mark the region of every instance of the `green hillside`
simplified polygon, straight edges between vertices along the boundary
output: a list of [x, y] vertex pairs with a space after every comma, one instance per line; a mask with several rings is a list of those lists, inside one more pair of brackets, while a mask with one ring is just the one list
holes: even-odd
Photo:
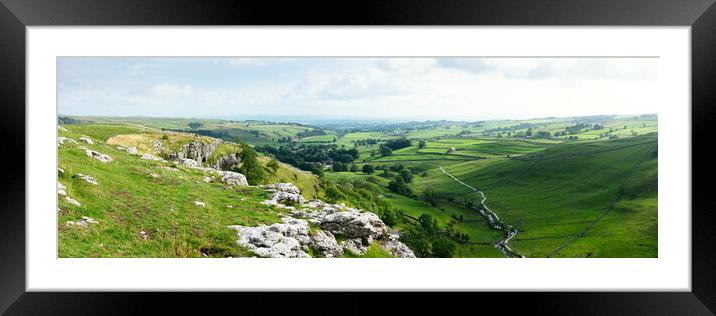
[[[266, 191], [249, 187], [228, 188], [215, 179], [206, 182], [207, 173], [170, 162], [143, 160], [137, 155], [132, 155], [105, 141], [119, 135], [134, 135], [125, 139], [138, 140], [136, 146], [148, 140], [161, 139], [156, 130], [124, 125], [90, 124], [86, 125], [64, 125], [57, 135], [75, 140], [88, 135], [96, 144], [66, 142], [58, 147], [58, 165], [64, 172], [58, 173], [58, 182], [65, 186], [67, 195], [79, 202], [81, 206], [73, 205], [60, 195], [58, 209], [58, 256], [63, 257], [231, 257], [252, 255], [236, 245], [236, 232], [226, 229], [227, 225], [252, 225], [277, 223], [284, 212], [259, 203], [266, 198]], [[316, 177], [281, 163], [275, 172], [270, 173], [265, 183], [292, 182], [301, 188], [305, 196], [311, 198], [317, 194], [317, 181]], [[65, 223], [79, 221], [85, 215], [101, 223], [89, 229], [78, 229]], [[113, 160], [107, 164], [90, 157], [84, 152], [84, 147], [110, 156]], [[170, 134], [169, 138], [180, 141], [194, 137], [187, 135]], [[76, 174], [90, 175], [96, 180], [96, 185], [87, 182]], [[200, 206], [195, 202], [202, 202], [205, 206]], [[264, 164], [269, 160], [262, 158]]]

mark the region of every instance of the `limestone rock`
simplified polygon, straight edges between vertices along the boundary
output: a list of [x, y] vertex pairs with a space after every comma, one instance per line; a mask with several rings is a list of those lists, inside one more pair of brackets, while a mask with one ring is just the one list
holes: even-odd
[[206, 143], [200, 140], [196, 140], [190, 143], [185, 144], [178, 150], [174, 153], [168, 153], [168, 159], [172, 160], [191, 159], [197, 162], [201, 166], [223, 141], [216, 139], [208, 143]]
[[181, 164], [188, 167], [200, 167], [200, 165], [196, 160], [185, 158], [181, 158], [177, 161]]
[[337, 242], [334, 236], [329, 232], [321, 230], [317, 230], [310, 235], [311, 240], [311, 244], [315, 250], [319, 251], [323, 256], [327, 258], [331, 258], [338, 257], [343, 255], [343, 248]]
[[98, 185], [97, 181], [92, 176], [79, 173], [75, 175], [88, 183], [95, 185]]
[[386, 228], [383, 222], [374, 213], [366, 212], [362, 212], [352, 209], [350, 210], [337, 212], [325, 215], [321, 220], [320, 227], [335, 234], [342, 234], [350, 238], [360, 237], [363, 238], [378, 238], [383, 237]]
[[198, 201], [194, 201], [194, 204], [197, 206], [204, 208], [206, 206], [204, 202]]
[[276, 183], [278, 184], [273, 184], [261, 186], [263, 188], [267, 191], [271, 193], [271, 197], [267, 200], [261, 202], [266, 205], [273, 205], [289, 203], [300, 204], [304, 203], [304, 200], [300, 193], [299, 189], [291, 183]]
[[79, 202], [72, 198], [68, 196], [65, 196], [65, 200], [70, 204], [77, 206], [81, 206], [81, 204]]
[[165, 161], [165, 160], [159, 157], [149, 154], [142, 154], [140, 158], [140, 159], [154, 161]]
[[240, 161], [237, 157], [236, 154], [229, 154], [231, 155], [226, 155], [219, 158], [212, 164], [211, 165], [212, 168], [219, 170], [232, 170], [240, 165]]
[[65, 225], [68, 227], [70, 226], [74, 226], [87, 227], [91, 224], [99, 224], [99, 222], [89, 217], [85, 216], [83, 216], [80, 220], [76, 221], [67, 221]]
[[90, 157], [98, 160], [104, 163], [107, 163], [112, 162], [113, 159], [109, 155], [103, 154], [93, 150], [87, 148], [83, 148], [86, 154]]
[[66, 196], [66, 187], [59, 182], [57, 182], [57, 194], [62, 196]]
[[356, 255], [363, 255], [367, 253], [368, 247], [364, 245], [363, 245], [362, 241], [358, 240], [358, 241], [348, 239], [350, 240], [345, 240], [340, 243], [340, 245], [342, 248], [347, 250]]
[[390, 234], [385, 242], [380, 245], [389, 252], [396, 257], [401, 258], [416, 258], [414, 252], [406, 245], [399, 241], [399, 235], [395, 234]]
[[80, 141], [82, 141], [88, 144], [94, 144], [94, 141], [90, 138], [86, 136], [79, 137]]
[[58, 173], [60, 174], [64, 174], [65, 170], [61, 168], [58, 167]]
[[64, 142], [70, 143], [77, 144], [79, 143], [75, 140], [70, 138], [63, 137], [59, 137], [57, 138], [59, 145], [63, 145], [66, 143]]
[[237, 241], [240, 246], [248, 248], [258, 255], [263, 257], [278, 258], [304, 258], [309, 257], [305, 251], [311, 240], [308, 234], [309, 227], [306, 221], [287, 217], [282, 219], [282, 223], [273, 224], [269, 226], [263, 225], [255, 227], [249, 227], [236, 225], [228, 227], [237, 230], [239, 238]]
[[243, 174], [235, 172], [229, 171], [219, 171], [218, 173], [221, 177], [221, 181], [231, 186], [247, 186], [249, 185], [246, 178]]
[[127, 149], [127, 153], [131, 154], [132, 155], [138, 155], [138, 151], [137, 148], [132, 146], [133, 147], [128, 147]]

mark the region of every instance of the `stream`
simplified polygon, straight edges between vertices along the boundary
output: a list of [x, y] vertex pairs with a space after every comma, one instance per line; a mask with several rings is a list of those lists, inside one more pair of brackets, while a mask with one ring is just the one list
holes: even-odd
[[463, 182], [447, 172], [439, 165], [440, 170], [446, 175], [462, 185], [481, 195], [481, 201], [480, 205], [477, 209], [484, 218], [486, 218], [491, 228], [502, 232], [503, 236], [494, 243], [494, 247], [500, 251], [505, 257], [516, 258], [525, 258], [516, 251], [510, 248], [508, 242], [514, 237], [519, 234], [519, 231], [508, 225], [505, 225], [495, 213], [489, 209], [486, 203], [487, 198], [483, 192]]

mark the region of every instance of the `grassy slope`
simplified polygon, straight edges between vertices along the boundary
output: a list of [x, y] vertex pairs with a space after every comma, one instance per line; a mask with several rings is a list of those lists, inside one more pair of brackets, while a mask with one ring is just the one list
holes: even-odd
[[[201, 252], [218, 257], [251, 255], [236, 244], [236, 233], [224, 226], [231, 225], [247, 225], [270, 224], [278, 221], [282, 213], [259, 203], [267, 196], [263, 190], [248, 188], [238, 188], [228, 189], [218, 183], [205, 183], [202, 172], [177, 166], [175, 170], [163, 168], [174, 164], [142, 160], [103, 142], [114, 134], [137, 132], [137, 128], [129, 127], [97, 125], [70, 125], [65, 127], [70, 131], [59, 131], [59, 135], [76, 139], [83, 135], [87, 135], [98, 141], [95, 145], [67, 143], [59, 147], [59, 167], [64, 169], [65, 173], [59, 176], [59, 182], [67, 187], [67, 194], [82, 203], [80, 207], [69, 204], [63, 199], [59, 199], [58, 230], [59, 243], [58, 250], [60, 257], [201, 257]], [[296, 177], [299, 181], [293, 181], [307, 189], [308, 197], [315, 188], [316, 178], [304, 173], [297, 174], [293, 168], [283, 165], [270, 180], [290, 180]], [[65, 222], [78, 220], [83, 216], [88, 216], [101, 222], [88, 228], [65, 227]], [[81, 150], [84, 146], [109, 155], [115, 160], [110, 163], [103, 163], [89, 157]], [[95, 186], [73, 176], [78, 173], [92, 175], [100, 185]], [[201, 201], [207, 204], [205, 208], [194, 205], [194, 201]], [[150, 237], [146, 240], [140, 236], [140, 231], [148, 232]], [[150, 173], [158, 174], [159, 178], [152, 177]]]
[[[488, 198], [488, 206], [500, 216], [505, 222], [516, 226], [523, 232], [511, 242], [512, 246], [529, 257], [543, 257], [580, 231], [601, 214], [614, 198], [633, 167], [649, 152], [655, 148], [655, 137], [641, 138], [627, 140], [587, 144], [567, 145], [544, 152], [544, 160], [526, 161], [515, 160], [477, 161], [449, 166], [446, 170], [465, 182], [484, 190]], [[568, 247], [563, 253], [575, 256], [621, 257], [628, 253], [632, 256], [656, 257], [656, 188], [656, 161], [643, 165], [648, 175], [643, 177], [639, 173], [638, 199], [625, 195], [616, 207], [625, 211], [615, 212], [591, 233], [596, 235], [600, 227], [606, 231], [601, 234], [598, 243], [589, 243], [597, 238], [581, 239], [582, 248]], [[424, 182], [424, 186], [430, 186], [443, 193], [477, 199], [477, 195], [435, 171], [430, 172], [431, 179]], [[627, 229], [627, 220], [638, 225], [639, 229]], [[616, 218], [619, 213], [623, 218]]]

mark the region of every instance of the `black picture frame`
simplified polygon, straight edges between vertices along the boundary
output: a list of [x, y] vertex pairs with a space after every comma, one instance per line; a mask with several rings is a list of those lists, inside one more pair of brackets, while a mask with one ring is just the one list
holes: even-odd
[[[502, 304], [511, 312], [562, 314], [652, 314], [709, 315], [716, 311], [716, 236], [711, 230], [716, 222], [709, 184], [714, 168], [709, 153], [709, 128], [715, 111], [716, 65], [716, 7], [713, 0], [668, 1], [664, 0], [540, 0], [486, 1], [482, 0], [378, 1], [324, 1], [279, 3], [274, 1], [122, 0], [0, 0], [0, 105], [3, 152], [12, 159], [3, 165], [0, 224], [0, 312], [11, 314], [124, 314], [142, 312], [147, 304], [204, 312], [219, 309], [234, 310], [238, 300], [253, 301], [267, 298], [262, 294], [198, 293], [189, 298], [187, 293], [41, 293], [25, 291], [25, 170], [31, 167], [25, 164], [25, 95], [26, 26], [127, 25], [492, 25], [691, 26], [692, 98], [692, 171], [692, 209], [692, 291], [675, 293], [661, 292], [629, 293], [485, 293], [469, 296], [471, 304]], [[311, 302], [311, 293], [284, 295], [292, 302]], [[274, 309], [291, 308], [291, 304], [274, 304]], [[432, 293], [430, 300], [451, 300]], [[410, 299], [423, 298], [426, 294], [412, 294]], [[393, 306], [407, 312], [406, 305]], [[179, 306], [175, 302], [190, 302]]]

